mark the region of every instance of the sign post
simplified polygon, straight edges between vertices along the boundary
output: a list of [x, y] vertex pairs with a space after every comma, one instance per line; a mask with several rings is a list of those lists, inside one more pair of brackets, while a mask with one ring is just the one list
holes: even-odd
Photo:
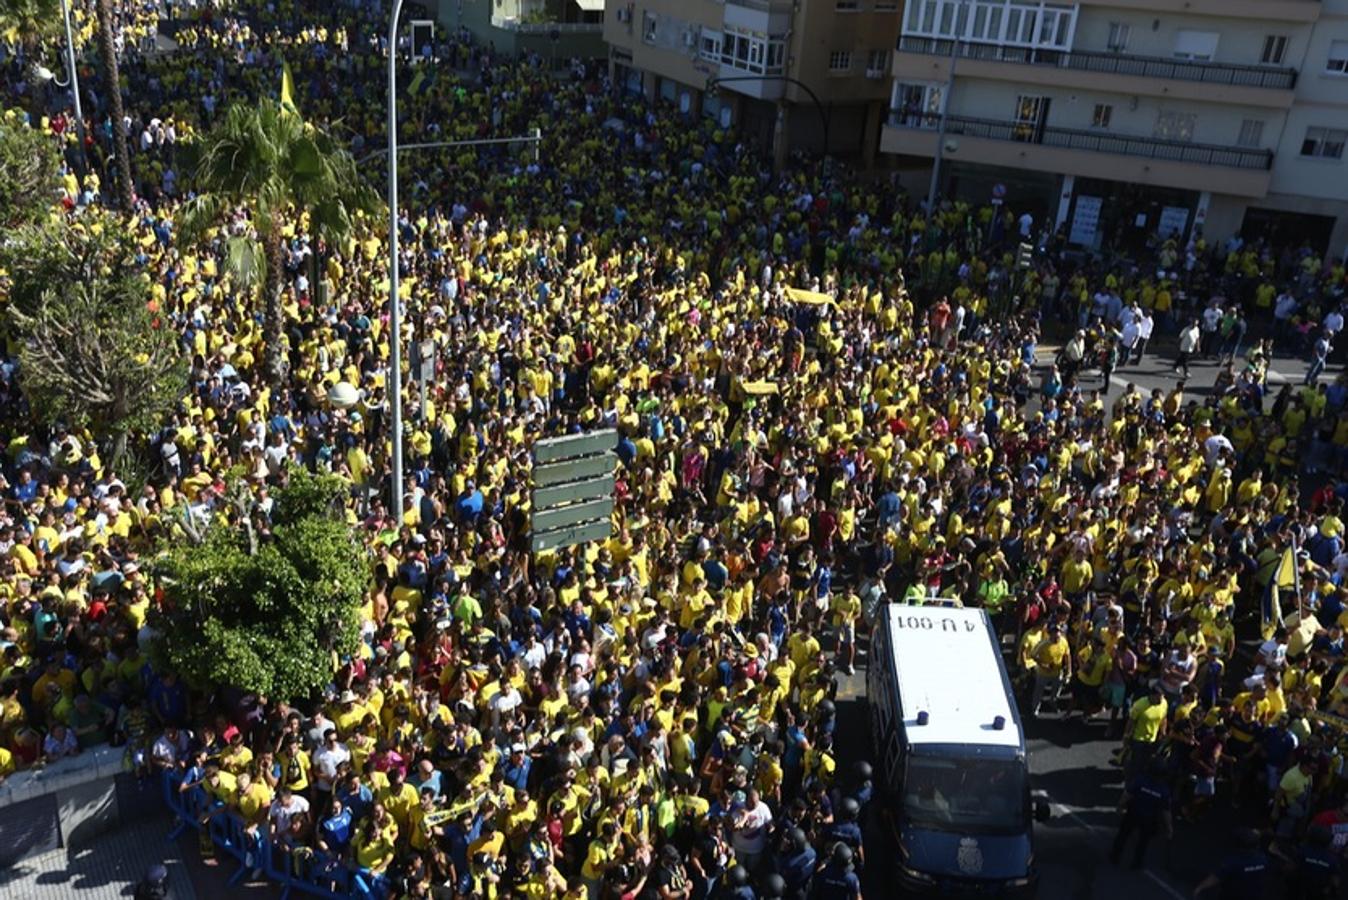
[[611, 516], [614, 507], [617, 431], [612, 428], [598, 431], [541, 440], [534, 444], [531, 480], [531, 552], [538, 553], [607, 538], [612, 531]]

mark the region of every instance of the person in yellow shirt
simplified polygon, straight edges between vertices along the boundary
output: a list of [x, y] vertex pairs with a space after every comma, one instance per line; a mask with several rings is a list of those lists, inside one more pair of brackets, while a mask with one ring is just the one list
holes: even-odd
[[1038, 717], [1046, 697], [1056, 703], [1057, 697], [1065, 681], [1071, 678], [1072, 663], [1070, 646], [1059, 624], [1053, 623], [1048, 626], [1046, 636], [1030, 654], [1034, 662], [1034, 689], [1031, 715]]

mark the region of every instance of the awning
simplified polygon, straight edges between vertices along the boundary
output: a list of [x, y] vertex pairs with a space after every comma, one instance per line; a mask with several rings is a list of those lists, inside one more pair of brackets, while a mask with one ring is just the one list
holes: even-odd
[[605, 5], [605, 0], [575, 0], [576, 5], [582, 10], [586, 12], [603, 12]]

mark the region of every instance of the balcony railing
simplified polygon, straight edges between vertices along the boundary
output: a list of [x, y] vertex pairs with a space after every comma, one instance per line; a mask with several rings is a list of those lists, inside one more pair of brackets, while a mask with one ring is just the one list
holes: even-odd
[[[1209, 84], [1291, 90], [1296, 84], [1297, 71], [1290, 68], [1199, 62], [1094, 51], [1066, 51], [965, 42], [961, 41], [959, 51], [960, 58], [1026, 64], [1119, 75], [1160, 78]], [[948, 39], [902, 36], [898, 43], [899, 51], [949, 57], [952, 42]]]
[[[1254, 170], [1268, 170], [1272, 166], [1273, 151], [1115, 134], [1103, 131], [1083, 130], [1044, 126], [1033, 123], [948, 115], [946, 123], [946, 134], [1036, 144], [1044, 146], [1147, 158], [1156, 160]], [[940, 114], [892, 109], [889, 124], [895, 127], [922, 130], [936, 130], [940, 121]]]

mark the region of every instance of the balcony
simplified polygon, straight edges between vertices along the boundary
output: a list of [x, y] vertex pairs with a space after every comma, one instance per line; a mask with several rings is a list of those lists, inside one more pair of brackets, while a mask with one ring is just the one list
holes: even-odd
[[1322, 4], [1317, 0], [1186, 0], [1178, 6], [1174, 0], [1079, 0], [1081, 5], [1167, 14], [1182, 13], [1186, 15], [1260, 20], [1270, 22], [1297, 23], [1310, 23], [1319, 20]]
[[[1178, 80], [1212, 85], [1291, 90], [1296, 86], [1297, 70], [1289, 68], [1197, 62], [1096, 51], [1060, 51], [977, 43], [961, 42], [958, 54], [961, 59], [1014, 63], [1113, 75]], [[904, 36], [899, 39], [898, 49], [903, 52], [950, 57], [951, 40]]]
[[[1273, 157], [1272, 151], [1038, 125], [1032, 123], [949, 115], [946, 122], [946, 157], [985, 165], [1017, 168], [1256, 197], [1267, 194]], [[934, 155], [940, 114], [895, 110], [885, 128], [880, 147], [886, 152], [919, 157]]]

